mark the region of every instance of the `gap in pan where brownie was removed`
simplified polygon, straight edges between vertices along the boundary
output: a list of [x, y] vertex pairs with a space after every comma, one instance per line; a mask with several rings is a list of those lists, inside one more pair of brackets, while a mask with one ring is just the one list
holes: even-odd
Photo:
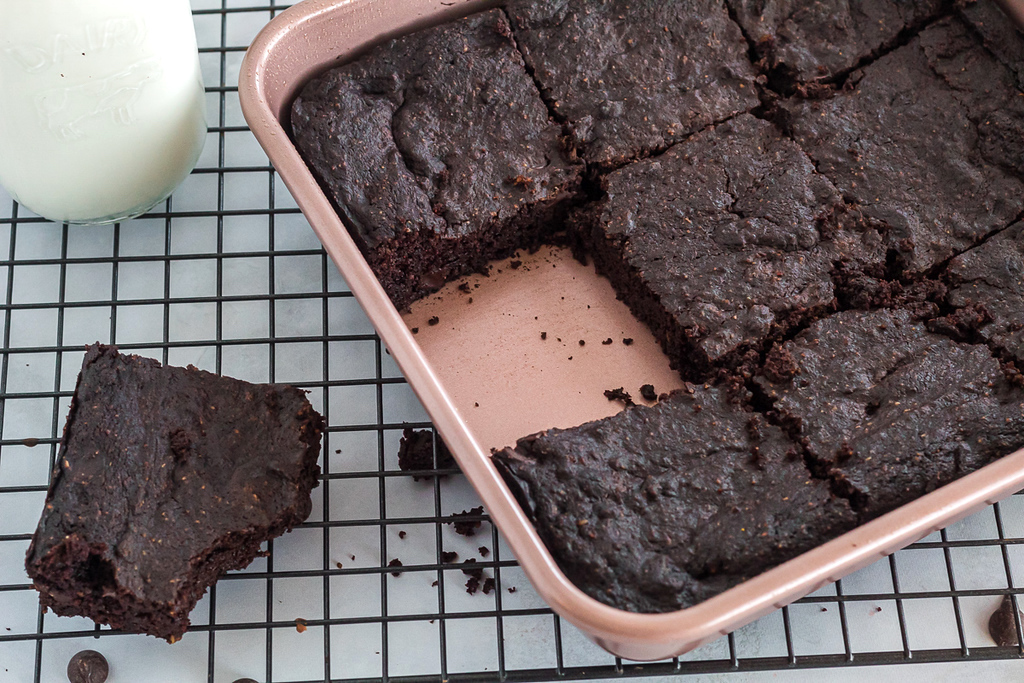
[[568, 249], [544, 246], [534, 254], [525, 253], [490, 264], [490, 276], [474, 274], [448, 284], [436, 294], [415, 302], [403, 317], [467, 425], [485, 449], [512, 446], [518, 438], [552, 427], [567, 428], [612, 415], [625, 408], [622, 401], [608, 399], [603, 392], [621, 387], [638, 403], [650, 403], [641, 397], [640, 386], [650, 384], [661, 394], [684, 386], [650, 331], [617, 299], [609, 281], [574, 258]]

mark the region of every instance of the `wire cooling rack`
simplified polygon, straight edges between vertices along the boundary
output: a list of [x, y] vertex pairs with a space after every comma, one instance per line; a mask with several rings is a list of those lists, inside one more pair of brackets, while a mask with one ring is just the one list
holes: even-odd
[[[112, 663], [112, 683], [160, 681], [228, 683], [243, 676], [262, 681], [529, 681], [779, 670], [815, 667], [1021, 658], [1022, 648], [995, 648], [984, 626], [1000, 599], [1024, 584], [1024, 496], [1013, 497], [682, 658], [641, 665], [623, 662], [602, 651], [543, 606], [485, 514], [476, 537], [454, 534], [451, 516], [479, 503], [458, 471], [422, 472], [418, 481], [398, 468], [396, 452], [403, 427], [430, 428], [426, 416], [241, 118], [235, 85], [242, 54], [254, 35], [282, 6], [236, 6], [236, 2], [193, 0], [208, 98], [210, 133], [197, 169], [161, 209], [115, 226], [68, 227], [33, 216], [0, 192], [0, 277], [2, 338], [0, 384], [0, 683], [63, 681], [68, 658], [80, 649], [100, 649]], [[97, 340], [176, 365], [188, 364], [253, 381], [291, 382], [306, 389], [328, 422], [313, 516], [299, 528], [267, 546], [267, 557], [221, 579], [192, 613], [192, 630], [176, 645], [41, 612], [22, 563], [38, 517], [85, 344]], [[496, 583], [493, 592], [468, 594], [463, 562], [470, 559]], [[445, 564], [441, 552], [457, 552], [458, 559]]]

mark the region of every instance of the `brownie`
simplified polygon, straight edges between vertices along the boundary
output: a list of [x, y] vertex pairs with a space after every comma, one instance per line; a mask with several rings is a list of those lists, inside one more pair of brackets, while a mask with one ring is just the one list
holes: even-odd
[[949, 276], [954, 285], [949, 294], [949, 303], [958, 308], [982, 304], [990, 319], [980, 323], [977, 331], [984, 340], [1007, 353], [1015, 359], [1019, 368], [1024, 368], [1024, 223], [1018, 223], [987, 240], [984, 244], [957, 257], [949, 265]]
[[834, 478], [838, 492], [848, 497], [863, 519], [871, 519], [978, 468], [1024, 445], [1024, 393], [1010, 385], [988, 347], [962, 343], [932, 332], [907, 311], [883, 309], [869, 312], [843, 311], [817, 322], [782, 346], [795, 363], [795, 372], [785, 379], [759, 376], [757, 380], [784, 424], [788, 424], [822, 475]]
[[737, 25], [731, 21], [722, 2], [711, 0], [561, 0], [546, 1], [514, 0], [506, 5], [518, 45], [553, 112], [571, 127], [584, 159], [602, 167], [612, 166], [663, 148], [713, 123], [760, 104], [754, 86], [755, 71], [747, 56], [747, 46]]
[[995, 0], [980, 0], [967, 4], [961, 10], [961, 15], [981, 37], [983, 43], [999, 60], [1013, 71], [1019, 89], [1024, 90], [1024, 31], [1006, 14]]
[[678, 392], [653, 407], [636, 406], [611, 417], [566, 430], [555, 429], [519, 440], [516, 448], [499, 451], [493, 456], [561, 568], [576, 585], [598, 600], [629, 611], [664, 612], [692, 605], [852, 528], [855, 518], [846, 501], [832, 496], [827, 483], [813, 478], [782, 432], [740, 404], [721, 387], [697, 386], [692, 393]]
[[788, 92], [797, 84], [835, 78], [897, 43], [902, 36], [919, 28], [939, 14], [946, 4], [943, 0], [852, 0], [848, 2], [792, 0], [726, 0], [771, 77], [770, 84]]
[[953, 91], [977, 132], [977, 147], [984, 159], [1020, 179], [1024, 179], [1024, 85], [1016, 73], [994, 57], [990, 51], [979, 45], [975, 32], [960, 21], [948, 20], [939, 23], [921, 35], [921, 44], [935, 71]]
[[578, 183], [579, 167], [563, 144], [561, 126], [553, 122], [513, 42], [506, 16], [498, 9], [388, 41], [357, 60], [323, 73], [306, 84], [291, 108], [291, 126], [295, 144], [339, 212], [395, 305], [400, 309], [450, 280], [545, 238]]
[[659, 156], [627, 166], [606, 177], [607, 195], [576, 217], [591, 256], [635, 314], [652, 328], [674, 364], [690, 380], [701, 380], [717, 366], [734, 366], [746, 350], [757, 350], [770, 335], [794, 321], [826, 312], [834, 300], [832, 273], [835, 261], [843, 257], [864, 263], [884, 260], [880, 234], [869, 228], [859, 231], [843, 225], [843, 198], [800, 149], [770, 123], [746, 114], [697, 134]]
[[125, 631], [146, 633], [174, 642], [189, 628], [189, 611], [223, 572], [246, 567], [258, 553], [262, 543], [300, 524], [312, 511], [310, 493], [317, 481], [322, 420], [299, 389], [281, 385], [256, 385], [198, 370], [162, 366], [156, 360], [120, 355], [114, 346], [89, 346], [72, 401], [42, 517], [27, 553], [26, 566], [44, 606], [61, 615], [80, 615]]
[[[453, 456], [439, 435], [436, 440], [436, 467], [435, 463], [435, 435], [433, 430], [415, 430], [411, 428], [405, 428], [399, 444], [398, 458], [399, 468], [403, 471], [422, 471], [453, 468], [457, 466]], [[431, 478], [424, 475], [414, 475], [413, 479], [417, 481]]]
[[1008, 225], [1024, 207], [1024, 186], [1016, 173], [1023, 160], [1012, 157], [1024, 142], [1007, 140], [1019, 126], [1020, 97], [1012, 82], [1012, 74], [969, 36], [967, 27], [955, 19], [944, 19], [921, 33], [908, 44], [884, 56], [851, 77], [856, 86], [821, 101], [793, 100], [783, 105], [792, 116], [793, 134], [818, 168], [868, 218], [885, 226], [889, 250], [909, 275], [926, 273], [987, 235]]

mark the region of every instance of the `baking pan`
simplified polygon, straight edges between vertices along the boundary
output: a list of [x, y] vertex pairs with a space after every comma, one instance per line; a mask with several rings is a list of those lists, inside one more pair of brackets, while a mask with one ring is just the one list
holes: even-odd
[[611, 653], [633, 660], [658, 660], [687, 652], [814, 591], [1024, 487], [1024, 449], [695, 606], [666, 614], [633, 614], [602, 604], [575, 587], [561, 572], [489, 458], [490, 449], [512, 444], [517, 438], [545, 428], [576, 425], [614, 413], [620, 405], [606, 400], [602, 390], [622, 386], [632, 390], [647, 382], [663, 392], [681, 385], [651, 334], [617, 301], [609, 283], [563, 252], [553, 248], [518, 257], [522, 265], [495, 264], [491, 277], [471, 276], [469, 296], [450, 285], [403, 313], [396, 310], [287, 135], [290, 101], [310, 76], [350, 58], [383, 39], [485, 9], [497, 3], [474, 0], [455, 4], [441, 0], [307, 0], [281, 13], [258, 35], [244, 58], [238, 93], [247, 122], [390, 351], [539, 594], [558, 613]]

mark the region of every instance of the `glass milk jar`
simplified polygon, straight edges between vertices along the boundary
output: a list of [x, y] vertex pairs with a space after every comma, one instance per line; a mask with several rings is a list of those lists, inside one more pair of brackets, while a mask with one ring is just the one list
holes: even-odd
[[106, 223], [141, 214], [168, 196], [196, 164], [206, 136], [205, 101], [194, 28], [188, 0], [0, 0], [0, 182], [19, 203], [50, 220], [74, 223]]

